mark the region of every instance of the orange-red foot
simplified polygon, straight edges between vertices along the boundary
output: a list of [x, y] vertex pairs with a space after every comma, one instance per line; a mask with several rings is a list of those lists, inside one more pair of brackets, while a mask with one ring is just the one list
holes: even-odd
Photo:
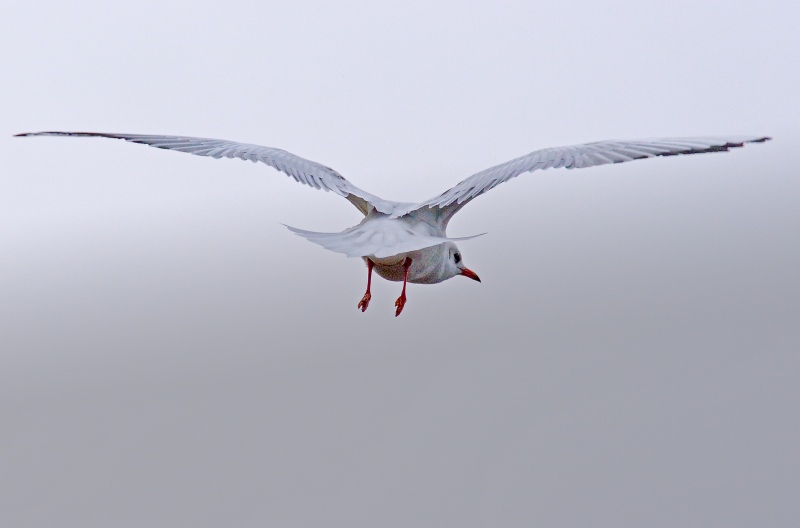
[[360, 309], [363, 314], [368, 307], [369, 303], [371, 299], [371, 294], [372, 293], [369, 292], [365, 293], [361, 300], [358, 304], [358, 309]]
[[403, 309], [406, 303], [406, 296], [404, 292], [396, 301], [395, 303], [396, 309], [396, 317], [399, 316]]

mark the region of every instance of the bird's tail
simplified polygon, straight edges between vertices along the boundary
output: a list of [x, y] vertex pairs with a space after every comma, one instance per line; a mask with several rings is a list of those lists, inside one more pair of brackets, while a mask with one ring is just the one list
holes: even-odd
[[438, 245], [446, 242], [471, 239], [481, 235], [467, 237], [453, 238], [418, 234], [409, 230], [397, 229], [377, 229], [360, 224], [338, 233], [313, 232], [296, 228], [282, 224], [297, 235], [302, 237], [331, 251], [342, 253], [350, 257], [366, 257], [385, 258], [400, 254]]

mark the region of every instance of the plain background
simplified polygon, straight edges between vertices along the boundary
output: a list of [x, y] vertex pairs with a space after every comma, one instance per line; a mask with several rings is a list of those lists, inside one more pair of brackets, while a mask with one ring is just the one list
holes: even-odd
[[[667, 3], [629, 2], [5, 2], [0, 23], [0, 524], [11, 527], [414, 526], [790, 527], [800, 525], [800, 180], [797, 169], [800, 18], [796, 1], [675, 1]], [[451, 222], [450, 235], [490, 234], [460, 245], [467, 265], [481, 275], [483, 284], [457, 278], [434, 287], [411, 285], [405, 313], [395, 320], [393, 306], [401, 285], [377, 280], [368, 312], [355, 310], [367, 281], [364, 264], [320, 249], [284, 230], [280, 222], [312, 230], [341, 230], [359, 221], [359, 212], [339, 197], [302, 187], [264, 165], [202, 158], [107, 140], [10, 137], [38, 129], [203, 135], [275, 146], [331, 166], [365, 189], [385, 198], [414, 201], [437, 194], [474, 172], [539, 148], [612, 138], [738, 134], [771, 135], [774, 141], [724, 154], [659, 159], [576, 171], [554, 170], [524, 175], [470, 204]]]

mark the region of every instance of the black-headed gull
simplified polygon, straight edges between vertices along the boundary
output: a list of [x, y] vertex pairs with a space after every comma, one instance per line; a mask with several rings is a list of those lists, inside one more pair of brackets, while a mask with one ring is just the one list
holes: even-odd
[[745, 144], [766, 142], [770, 137], [733, 137], [673, 138], [624, 141], [611, 140], [556, 148], [542, 149], [474, 174], [440, 195], [423, 202], [414, 204], [385, 200], [362, 190], [351, 183], [333, 169], [279, 149], [222, 140], [177, 136], [69, 132], [20, 133], [19, 136], [69, 136], [113, 138], [202, 156], [236, 158], [264, 163], [290, 176], [301, 183], [341, 195], [353, 204], [365, 217], [359, 224], [339, 233], [321, 233], [302, 230], [287, 226], [292, 232], [331, 251], [343, 253], [349, 257], [360, 257], [366, 262], [368, 271], [367, 290], [357, 307], [363, 311], [367, 309], [371, 298], [370, 288], [373, 268], [382, 277], [391, 281], [403, 281], [402, 293], [395, 303], [397, 316], [401, 313], [406, 303], [406, 282], [433, 284], [461, 275], [480, 282], [479, 276], [464, 265], [462, 256], [454, 241], [473, 237], [447, 238], [446, 228], [452, 216], [471, 200], [502, 183], [526, 172], [561, 167], [573, 169], [653, 157], [726, 151]]

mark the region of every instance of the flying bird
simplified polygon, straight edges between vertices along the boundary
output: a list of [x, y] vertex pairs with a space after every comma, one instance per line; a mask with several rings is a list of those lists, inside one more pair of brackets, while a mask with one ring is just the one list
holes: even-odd
[[479, 275], [465, 266], [462, 254], [454, 242], [475, 237], [448, 238], [445, 229], [453, 216], [472, 200], [499, 185], [524, 173], [551, 168], [582, 168], [654, 157], [727, 151], [748, 143], [763, 143], [771, 137], [711, 137], [669, 138], [625, 141], [611, 140], [538, 150], [474, 174], [438, 196], [419, 203], [408, 203], [385, 200], [356, 187], [335, 170], [280, 149], [224, 140], [178, 136], [74, 132], [40, 132], [19, 134], [16, 136], [57, 136], [114, 138], [164, 149], [180, 151], [201, 156], [236, 158], [264, 163], [306, 185], [334, 193], [348, 199], [365, 217], [358, 225], [337, 233], [313, 232], [287, 226], [294, 233], [328, 250], [363, 259], [367, 266], [367, 289], [357, 306], [363, 313], [371, 301], [371, 282], [373, 270], [384, 279], [403, 282], [402, 292], [395, 303], [396, 316], [402, 312], [407, 300], [406, 283], [436, 284], [456, 276], [463, 276], [480, 282]]

